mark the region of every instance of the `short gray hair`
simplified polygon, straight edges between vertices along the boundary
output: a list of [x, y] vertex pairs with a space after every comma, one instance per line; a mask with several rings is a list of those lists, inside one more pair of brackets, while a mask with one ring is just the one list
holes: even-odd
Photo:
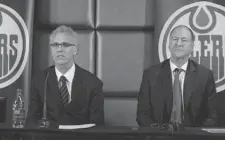
[[70, 26], [62, 25], [56, 28], [56, 29], [51, 32], [50, 36], [50, 40], [52, 40], [54, 36], [58, 34], [59, 33], [64, 33], [69, 35], [75, 38], [77, 42], [78, 45], [78, 33], [73, 30]]

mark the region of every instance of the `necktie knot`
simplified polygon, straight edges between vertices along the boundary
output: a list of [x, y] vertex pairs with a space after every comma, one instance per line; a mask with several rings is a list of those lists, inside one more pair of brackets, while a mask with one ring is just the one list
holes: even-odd
[[183, 70], [179, 68], [176, 68], [174, 71], [175, 75], [179, 75]]
[[59, 81], [64, 82], [64, 83], [68, 81], [67, 80], [66, 77], [62, 75], [63, 76], [61, 76]]

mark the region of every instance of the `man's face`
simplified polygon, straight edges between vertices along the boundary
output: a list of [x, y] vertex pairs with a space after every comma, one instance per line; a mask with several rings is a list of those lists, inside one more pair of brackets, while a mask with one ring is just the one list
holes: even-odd
[[73, 55], [77, 53], [77, 44], [76, 39], [68, 34], [63, 33], [59, 33], [54, 36], [53, 37], [50, 41], [51, 50], [53, 59], [55, 63], [55, 65], [62, 65], [66, 64], [74, 62], [73, 61]]
[[171, 34], [169, 44], [169, 48], [171, 53], [171, 57], [174, 58], [178, 58], [187, 57], [191, 54], [193, 50], [194, 42], [192, 40], [191, 34], [189, 30], [185, 27], [179, 27], [175, 29]]

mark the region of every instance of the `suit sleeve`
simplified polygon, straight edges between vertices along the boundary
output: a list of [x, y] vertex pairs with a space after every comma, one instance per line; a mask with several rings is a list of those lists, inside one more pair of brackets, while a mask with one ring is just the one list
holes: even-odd
[[203, 121], [203, 126], [208, 127], [216, 126], [217, 117], [216, 104], [215, 100], [216, 88], [214, 79], [213, 74], [212, 70], [211, 72], [210, 70], [210, 76], [207, 83], [206, 92], [207, 100], [208, 116], [204, 122]]
[[[37, 127], [38, 124], [38, 120], [41, 119], [42, 115], [41, 111], [42, 107], [42, 106], [39, 94], [38, 93], [36, 86], [35, 88], [35, 83], [32, 83], [31, 90], [31, 95], [28, 111], [28, 113], [26, 121], [25, 127], [29, 128], [33, 128]], [[35, 82], [34, 80], [33, 82]]]
[[97, 125], [104, 125], [104, 96], [102, 91], [102, 87], [103, 85], [101, 81], [100, 82], [96, 84], [98, 85], [95, 84], [95, 86], [91, 93], [91, 97], [90, 112], [90, 123], [95, 123]]
[[137, 115], [136, 120], [140, 127], [141, 126], [150, 126], [153, 122], [152, 117], [151, 119], [151, 114], [150, 97], [150, 91], [149, 76], [147, 71], [144, 71], [141, 84], [138, 98], [137, 113], [136, 113]]

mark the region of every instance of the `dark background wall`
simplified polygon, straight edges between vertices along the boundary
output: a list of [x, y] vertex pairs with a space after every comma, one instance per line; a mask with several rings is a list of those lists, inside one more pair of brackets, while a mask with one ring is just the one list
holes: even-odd
[[[197, 1], [198, 0], [36, 0], [35, 4], [34, 27], [32, 66], [32, 76], [39, 71], [53, 64], [51, 57], [48, 38], [51, 31], [59, 25], [64, 24], [72, 26], [79, 34], [80, 51], [75, 60], [77, 64], [95, 74], [104, 82], [105, 106], [105, 121], [108, 126], [137, 126], [136, 119], [137, 96], [139, 89], [143, 70], [148, 67], [159, 62], [157, 51], [157, 44], [159, 35], [163, 25], [169, 16], [179, 8], [187, 4]], [[218, 106], [222, 114], [224, 110], [223, 105], [224, 94], [218, 94], [218, 99], [221, 104], [223, 104]], [[210, 0], [216, 3], [224, 5], [225, 3], [221, 0]]]

